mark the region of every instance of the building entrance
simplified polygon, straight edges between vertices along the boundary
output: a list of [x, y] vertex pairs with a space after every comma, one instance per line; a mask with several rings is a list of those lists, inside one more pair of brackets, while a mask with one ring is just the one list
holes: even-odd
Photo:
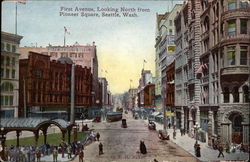
[[242, 120], [243, 120], [241, 115], [237, 114], [232, 114], [229, 118], [232, 123], [232, 143], [234, 143], [238, 144], [242, 143], [243, 135]]

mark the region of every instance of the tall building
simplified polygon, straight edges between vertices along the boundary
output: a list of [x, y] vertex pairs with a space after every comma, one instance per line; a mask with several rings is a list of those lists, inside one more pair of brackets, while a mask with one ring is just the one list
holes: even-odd
[[201, 53], [200, 58], [201, 64], [199, 74], [197, 77], [200, 79], [201, 89], [201, 101], [200, 105], [201, 109], [201, 128], [208, 132], [209, 142], [210, 146], [212, 143], [211, 138], [216, 135], [220, 135], [222, 139], [226, 140], [229, 144], [234, 143], [238, 144], [243, 143], [244, 147], [249, 149], [249, 84], [250, 78], [249, 74], [250, 69], [249, 65], [250, 47], [250, 1], [238, 0], [225, 1], [213, 0], [208, 3], [205, 1], [201, 1], [202, 10], [201, 15]]
[[156, 46], [155, 44], [156, 52], [156, 58], [155, 62], [156, 72], [156, 92], [155, 92], [157, 99], [157, 107], [161, 107], [165, 106], [166, 91], [166, 79], [167, 81], [166, 72], [166, 66], [168, 66], [175, 58], [175, 47], [174, 38], [175, 32], [174, 19], [176, 16], [177, 12], [179, 12], [182, 6], [181, 4], [176, 4], [170, 12], [167, 12], [163, 15], [157, 15], [157, 29]]
[[189, 0], [182, 9], [175, 19], [177, 55], [175, 62], [175, 106], [181, 110], [181, 127], [193, 133], [193, 125], [196, 124], [200, 127], [199, 133], [203, 136], [202, 141], [212, 145], [213, 138], [217, 138], [225, 142], [229, 145], [233, 143], [240, 144], [241, 142], [248, 151], [249, 146], [249, 73], [250, 29], [250, 7], [249, 2], [242, 0], [212, 0], [208, 1], [204, 0], [197, 1]]
[[48, 117], [57, 117], [58, 113], [53, 115], [52, 111], [62, 111], [66, 113], [59, 118], [69, 119], [71, 99], [71, 84], [72, 86], [71, 78], [73, 74], [74, 80], [74, 100], [75, 118], [79, 119], [82, 113], [84, 113], [86, 118], [90, 117], [89, 116], [89, 107], [91, 104], [91, 95], [92, 77], [91, 68], [83, 67], [79, 65], [74, 66], [74, 72], [72, 72], [73, 61], [68, 58], [62, 58], [57, 61], [53, 60], [53, 61], [50, 60], [50, 56], [48, 56], [33, 52], [29, 52], [29, 56], [28, 59], [20, 59], [20, 73], [19, 92], [20, 96], [19, 101], [19, 117], [30, 116], [38, 116], [43, 112], [51, 112], [45, 116]]
[[128, 92], [129, 94], [129, 102], [128, 109], [132, 110], [133, 109], [135, 108], [136, 103], [135, 103], [138, 90], [137, 88], [130, 88]]
[[20, 41], [23, 37], [21, 36], [5, 32], [1, 32], [1, 102], [0, 113], [0, 117], [4, 117], [9, 118], [14, 117], [18, 117], [18, 107], [19, 93], [18, 95], [19, 87], [19, 57], [20, 55], [18, 50], [17, 50], [20, 43]]
[[[150, 70], [146, 70], [142, 69], [141, 73], [141, 77], [139, 81], [138, 92], [138, 107], [142, 107], [145, 105], [144, 101], [146, 93], [145, 95], [144, 91], [145, 92], [144, 90], [146, 86], [147, 88], [147, 85], [150, 85], [154, 83], [154, 77], [153, 79], [152, 74]], [[151, 85], [150, 87], [152, 87]]]

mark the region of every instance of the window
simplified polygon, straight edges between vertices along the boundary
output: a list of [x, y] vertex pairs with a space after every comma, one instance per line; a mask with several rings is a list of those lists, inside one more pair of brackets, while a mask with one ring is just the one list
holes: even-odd
[[239, 94], [238, 87], [234, 87], [233, 90], [233, 102], [239, 102]]
[[240, 0], [240, 8], [247, 8], [249, 4], [248, 4], [247, 0]]
[[1, 95], [1, 106], [5, 105], [4, 104], [4, 96]]
[[3, 52], [5, 48], [4, 43], [1, 43], [1, 49]]
[[10, 58], [8, 56], [6, 59], [6, 65], [9, 66], [10, 64]]
[[228, 0], [228, 10], [231, 10], [236, 9], [236, 4], [237, 0]]
[[14, 89], [12, 84], [8, 82], [6, 82], [2, 84], [1, 87], [1, 91], [12, 92], [13, 92]]
[[16, 52], [16, 46], [14, 45], [12, 45], [12, 52]]
[[247, 34], [247, 20], [245, 19], [241, 19], [240, 22], [240, 34]]
[[15, 70], [12, 70], [12, 77], [14, 80], [15, 76]]
[[1, 77], [5, 76], [4, 75], [4, 70], [5, 69], [1, 68]]
[[9, 71], [10, 73], [9, 69], [6, 69], [6, 78], [9, 78], [9, 74], [10, 76]]
[[236, 20], [232, 20], [228, 21], [228, 35], [235, 35], [236, 33]]
[[172, 26], [172, 20], [169, 20], [169, 26]]
[[12, 106], [13, 104], [13, 96], [9, 96], [9, 105]]
[[233, 47], [227, 47], [227, 57], [228, 65], [235, 65], [235, 46], [231, 46]]
[[240, 49], [240, 65], [247, 65], [247, 51], [248, 53], [247, 48], [249, 47], [245, 46], [241, 46]]
[[249, 90], [248, 86], [244, 85], [246, 86], [243, 86], [243, 102], [249, 102], [250, 101], [249, 96]]
[[7, 46], [7, 51], [10, 51], [10, 44], [7, 44], [6, 48]]
[[4, 56], [1, 56], [1, 65], [4, 65]]
[[16, 62], [15, 58], [12, 58], [12, 65], [15, 66], [15, 60]]
[[229, 91], [228, 87], [225, 87], [223, 91], [224, 103], [229, 103]]
[[173, 35], [173, 33], [172, 29], [169, 29], [169, 35]]

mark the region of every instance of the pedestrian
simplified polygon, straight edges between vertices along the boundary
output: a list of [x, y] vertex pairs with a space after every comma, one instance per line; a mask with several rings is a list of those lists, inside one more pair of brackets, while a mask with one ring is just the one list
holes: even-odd
[[99, 141], [100, 135], [98, 131], [96, 135], [97, 141]]
[[146, 144], [145, 146], [144, 141], [140, 141], [140, 151], [142, 154], [146, 154], [147, 153]]
[[171, 123], [168, 124], [169, 130], [171, 127]]
[[38, 148], [36, 152], [37, 162], [40, 162], [41, 157], [41, 153], [39, 149]]
[[79, 153], [79, 162], [83, 162], [84, 153], [82, 148]]
[[157, 158], [156, 160], [155, 158], [153, 162], [158, 162]]
[[218, 157], [219, 159], [220, 155], [222, 155], [224, 159], [223, 149], [224, 148], [220, 145], [218, 149], [219, 153]]
[[70, 155], [72, 154], [72, 150], [70, 145], [67, 147], [68, 159], [73, 157]]
[[100, 141], [99, 148], [99, 155], [103, 154], [103, 146], [101, 142]]
[[57, 162], [58, 152], [57, 148], [55, 147], [53, 151], [53, 162]]
[[176, 139], [176, 131], [174, 129], [173, 134], [173, 138]]

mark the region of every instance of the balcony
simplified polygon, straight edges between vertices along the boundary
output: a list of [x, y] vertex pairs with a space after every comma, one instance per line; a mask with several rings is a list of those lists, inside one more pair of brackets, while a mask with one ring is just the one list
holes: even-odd
[[205, 76], [201, 78], [201, 84], [207, 84], [209, 81], [209, 76]]
[[250, 38], [248, 34], [238, 34], [240, 35], [234, 34], [236, 35], [228, 35], [222, 38], [221, 41], [221, 45], [223, 46], [227, 44], [236, 43], [248, 43], [250, 42]]
[[245, 66], [237, 66], [227, 67], [221, 68], [221, 73], [222, 77], [224, 75], [231, 75], [238, 74], [249, 75], [249, 70], [250, 70], [248, 66], [247, 65]]
[[240, 8], [232, 10], [228, 10], [224, 12], [221, 14], [222, 20], [222, 21], [230, 19], [234, 19], [238, 17], [242, 17], [243, 15], [248, 16], [246, 15], [250, 15], [250, 9], [249, 7], [247, 8]]

